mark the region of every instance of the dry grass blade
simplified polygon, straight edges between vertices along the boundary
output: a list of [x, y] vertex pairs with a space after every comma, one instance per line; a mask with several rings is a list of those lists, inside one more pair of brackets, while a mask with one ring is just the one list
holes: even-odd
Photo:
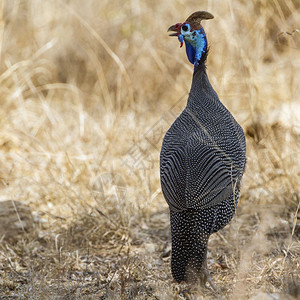
[[210, 48], [207, 66], [209, 78], [220, 98], [243, 127], [247, 136], [247, 167], [236, 217], [224, 230], [212, 236], [209, 244], [208, 265], [217, 288], [225, 299], [299, 299], [300, 229], [299, 219], [300, 143], [300, 89], [300, 37], [299, 32], [300, 2], [295, 0], [215, 1], [188, 1], [142, 1], [138, 0], [114, 1], [60, 1], [9, 0], [0, 2], [0, 199], [2, 206], [13, 198], [16, 208], [1, 208], [0, 233], [0, 299], [57, 299], [216, 299], [214, 292], [173, 283], [170, 272], [170, 241], [168, 208], [161, 194], [159, 175], [159, 151], [164, 133], [185, 105], [191, 82], [192, 69], [177, 41], [168, 37], [166, 31], [172, 23], [181, 22], [195, 10], [211, 11], [215, 18], [204, 24]]

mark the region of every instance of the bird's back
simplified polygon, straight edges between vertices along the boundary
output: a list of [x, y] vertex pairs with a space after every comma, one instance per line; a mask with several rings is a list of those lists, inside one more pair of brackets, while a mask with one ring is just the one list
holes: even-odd
[[246, 146], [243, 130], [223, 104], [219, 100], [217, 95], [211, 86], [202, 83], [209, 83], [205, 73], [200, 83], [194, 79], [187, 106], [167, 132], [164, 138], [160, 156], [162, 190], [167, 201], [171, 208], [178, 210], [189, 208], [202, 209], [220, 202], [232, 192], [235, 184], [237, 189], [245, 167], [246, 160], [245, 156]]

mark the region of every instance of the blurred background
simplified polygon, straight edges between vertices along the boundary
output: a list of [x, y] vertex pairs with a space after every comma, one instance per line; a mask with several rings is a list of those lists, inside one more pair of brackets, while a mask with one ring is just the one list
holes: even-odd
[[76, 1], [1, 0], [0, 5], [0, 205], [2, 224], [0, 230], [0, 295], [46, 299], [56, 297], [87, 299], [187, 299], [215, 297], [211, 291], [190, 290], [173, 282], [170, 273], [170, 241], [168, 208], [161, 193], [159, 177], [159, 153], [164, 133], [185, 106], [191, 82], [193, 69], [177, 39], [169, 37], [167, 31], [170, 25], [184, 21], [193, 11], [206, 10], [215, 15], [214, 19], [202, 22], [207, 35], [210, 48], [207, 64], [208, 75], [221, 100], [244, 128], [247, 138], [247, 164], [237, 216], [223, 231], [211, 237], [209, 248], [209, 265], [214, 281], [226, 297], [235, 299], [271, 297], [296, 299], [299, 295], [300, 233], [299, 215], [300, 141], [300, 0], [208, 1], [185, 0], [159, 1], [126, 0]]

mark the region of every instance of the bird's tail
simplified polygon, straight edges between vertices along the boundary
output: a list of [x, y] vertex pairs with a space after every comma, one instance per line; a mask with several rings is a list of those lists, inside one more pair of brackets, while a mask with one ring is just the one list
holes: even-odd
[[200, 280], [205, 282], [207, 272], [206, 262], [207, 246], [209, 235], [209, 231], [204, 229], [208, 226], [205, 216], [202, 216], [202, 211], [188, 210], [178, 212], [170, 211], [171, 232], [172, 238], [172, 249], [171, 268], [174, 279], [178, 282], [184, 281], [193, 282]]

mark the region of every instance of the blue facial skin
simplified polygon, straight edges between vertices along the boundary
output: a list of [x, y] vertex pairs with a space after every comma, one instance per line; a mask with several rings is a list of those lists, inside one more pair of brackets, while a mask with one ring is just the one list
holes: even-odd
[[178, 35], [178, 40], [182, 43], [184, 40], [186, 47], [186, 53], [188, 58], [190, 62], [196, 66], [199, 65], [199, 61], [201, 60], [202, 54], [206, 52], [207, 48], [207, 44], [206, 35], [202, 27], [198, 30], [196, 30], [190, 31], [190, 25], [188, 24], [183, 24], [186, 25], [181, 27], [181, 34]]
[[179, 42], [182, 43], [183, 43], [184, 39], [182, 34], [179, 34], [178, 37]]

